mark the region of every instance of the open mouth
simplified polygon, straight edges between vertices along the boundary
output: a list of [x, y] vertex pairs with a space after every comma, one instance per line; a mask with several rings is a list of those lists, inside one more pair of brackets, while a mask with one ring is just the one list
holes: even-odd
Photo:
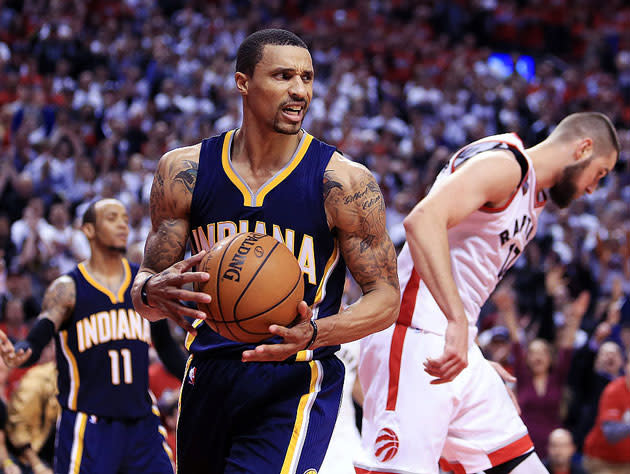
[[303, 115], [304, 110], [304, 106], [300, 105], [288, 105], [281, 109], [284, 115], [291, 119], [295, 121], [300, 120]]

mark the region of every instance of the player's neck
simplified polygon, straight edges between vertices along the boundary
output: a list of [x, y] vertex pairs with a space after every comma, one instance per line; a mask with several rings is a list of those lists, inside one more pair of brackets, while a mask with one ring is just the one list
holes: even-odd
[[537, 145], [526, 150], [532, 161], [536, 179], [536, 191], [539, 192], [552, 186], [557, 182], [561, 175], [562, 171], [569, 163], [564, 163], [560, 161], [563, 157], [571, 155], [561, 148], [567, 145], [544, 141]]
[[101, 250], [93, 248], [90, 257], [86, 263], [86, 267], [89, 273], [95, 277], [104, 280], [118, 280], [123, 278], [124, 272], [124, 268], [122, 264], [122, 254], [111, 250]]
[[291, 158], [295, 152], [303, 135], [302, 131], [294, 135], [271, 132], [258, 126], [250, 121], [246, 124], [244, 120], [242, 126], [235, 134], [231, 156], [233, 163], [241, 162], [239, 163], [247, 162], [253, 172], [259, 171], [277, 170], [282, 168]]

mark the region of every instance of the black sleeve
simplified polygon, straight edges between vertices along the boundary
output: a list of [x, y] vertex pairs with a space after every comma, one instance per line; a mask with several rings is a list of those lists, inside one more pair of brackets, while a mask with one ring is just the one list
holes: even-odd
[[151, 336], [153, 344], [162, 362], [168, 371], [177, 378], [182, 379], [184, 375], [186, 363], [188, 358], [186, 353], [177, 343], [171, 335], [167, 320], [165, 319], [151, 323]]
[[0, 430], [3, 431], [5, 430], [8, 417], [6, 404], [0, 398]]

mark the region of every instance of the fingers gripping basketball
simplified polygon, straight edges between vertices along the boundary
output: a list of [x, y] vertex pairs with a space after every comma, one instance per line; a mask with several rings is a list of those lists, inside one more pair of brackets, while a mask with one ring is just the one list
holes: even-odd
[[267, 329], [272, 324], [286, 326], [291, 324], [297, 316], [297, 305], [303, 299], [304, 289], [304, 282], [301, 269], [295, 257], [287, 247], [272, 237], [262, 234], [249, 232], [234, 235], [220, 241], [205, 255], [199, 265], [199, 270], [209, 272], [210, 281], [197, 284], [197, 290], [205, 292], [212, 296], [211, 304], [200, 304], [199, 308], [208, 314], [207, 324], [224, 337], [241, 342], [257, 342], [272, 336]]

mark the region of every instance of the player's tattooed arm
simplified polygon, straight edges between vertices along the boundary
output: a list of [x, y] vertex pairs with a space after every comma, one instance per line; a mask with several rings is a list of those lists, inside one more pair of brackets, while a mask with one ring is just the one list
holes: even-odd
[[321, 328], [315, 346], [329, 345], [351, 341], [383, 329], [391, 324], [397, 318], [400, 298], [397, 271], [396, 252], [385, 226], [385, 202], [379, 187], [371, 173], [364, 167], [335, 154], [331, 160], [324, 175], [323, 190], [324, 203], [330, 228], [337, 236], [341, 252], [350, 272], [363, 291], [363, 296], [359, 301], [343, 310], [339, 317], [335, 317], [323, 319], [320, 324]]
[[[76, 290], [74, 280], [70, 277], [65, 275], [55, 279], [45, 292], [39, 319], [46, 318], [53, 323], [55, 332], [59, 330], [62, 325], [69, 317], [75, 305], [76, 299]], [[36, 341], [21, 341], [14, 346], [12, 342], [4, 332], [0, 330], [0, 356], [8, 368], [20, 367], [24, 364], [31, 365], [36, 362], [49, 339], [42, 340], [41, 326], [35, 324], [35, 331], [38, 335]], [[30, 331], [29, 340], [34, 331]]]
[[184, 317], [204, 318], [205, 314], [182, 304], [180, 300], [196, 302], [207, 302], [207, 295], [183, 289], [182, 286], [191, 282], [208, 280], [207, 273], [189, 271], [202, 259], [203, 252], [183, 261], [190, 225], [189, 221], [192, 196], [196, 183], [200, 145], [175, 149], [164, 155], [160, 160], [151, 190], [150, 201], [150, 210], [152, 226], [146, 241], [143, 262], [132, 289], [132, 296], [135, 308], [144, 316], [151, 321], [169, 317], [187, 330], [194, 332], [191, 325]]
[[353, 164], [352, 179], [345, 182], [334, 169], [327, 170], [324, 175], [324, 199], [330, 226], [337, 232], [343, 256], [353, 276], [362, 289], [364, 293], [371, 291], [378, 282], [384, 282], [398, 290], [400, 286], [398, 282], [395, 250], [385, 226], [385, 202], [379, 187], [371, 173], [364, 168]]
[[65, 275], [58, 278], [49, 286], [45, 292], [42, 304], [42, 310], [39, 317], [45, 317], [51, 320], [55, 325], [57, 331], [61, 326], [69, 317], [74, 308], [76, 300], [76, 287], [74, 281], [70, 276]]

